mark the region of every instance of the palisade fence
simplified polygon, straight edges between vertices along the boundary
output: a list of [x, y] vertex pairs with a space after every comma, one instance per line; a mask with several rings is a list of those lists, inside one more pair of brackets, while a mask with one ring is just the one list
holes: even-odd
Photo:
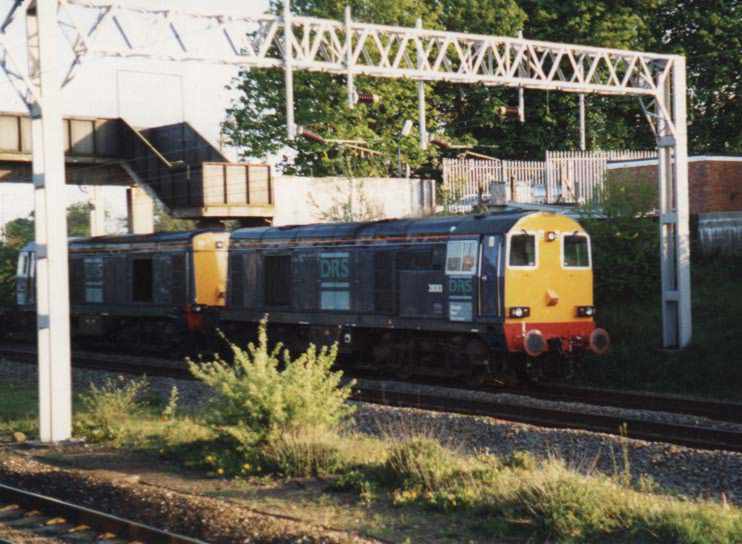
[[[488, 160], [460, 158], [443, 160], [443, 184], [445, 203], [467, 205], [476, 203], [480, 192], [485, 196], [489, 196], [489, 184], [496, 181], [518, 184], [525, 184], [530, 188], [524, 201], [536, 203], [590, 203], [597, 195], [605, 180], [608, 162], [619, 160], [636, 160], [656, 158], [656, 150], [614, 150], [610, 151], [547, 151], [545, 161], [514, 161], [495, 159]], [[515, 191], [516, 201], [523, 200], [522, 192]]]

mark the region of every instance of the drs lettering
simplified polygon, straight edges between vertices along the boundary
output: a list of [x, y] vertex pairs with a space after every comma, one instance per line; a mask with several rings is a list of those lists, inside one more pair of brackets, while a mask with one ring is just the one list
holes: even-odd
[[473, 287], [472, 282], [470, 278], [449, 278], [449, 296], [472, 296], [473, 292]]
[[348, 280], [350, 276], [349, 253], [334, 253], [332, 254], [322, 254], [320, 260], [320, 275], [322, 280], [328, 281], [335, 281]]

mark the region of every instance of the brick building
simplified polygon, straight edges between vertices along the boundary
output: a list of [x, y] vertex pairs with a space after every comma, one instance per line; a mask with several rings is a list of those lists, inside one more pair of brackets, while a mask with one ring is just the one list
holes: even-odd
[[[690, 212], [698, 224], [698, 236], [702, 250], [720, 250], [742, 251], [742, 156], [689, 156], [688, 167], [689, 202]], [[633, 182], [657, 185], [657, 159], [630, 161], [614, 161], [608, 163], [607, 182]]]

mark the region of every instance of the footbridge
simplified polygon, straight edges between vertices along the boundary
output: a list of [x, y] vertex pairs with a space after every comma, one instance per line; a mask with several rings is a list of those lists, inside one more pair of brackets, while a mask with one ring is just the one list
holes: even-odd
[[[124, 118], [93, 118], [71, 117], [64, 119], [66, 183], [80, 185], [114, 185], [140, 188], [159, 201], [166, 211], [175, 217], [193, 219], [240, 219], [270, 222], [273, 216], [273, 190], [270, 166], [261, 164], [233, 163], [186, 122], [144, 129], [133, 128]], [[17, 113], [0, 113], [0, 182], [32, 183], [32, 141], [30, 116]]]

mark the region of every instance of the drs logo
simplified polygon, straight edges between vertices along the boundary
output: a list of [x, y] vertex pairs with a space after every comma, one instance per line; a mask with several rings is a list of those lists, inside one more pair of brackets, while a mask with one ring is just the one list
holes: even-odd
[[460, 278], [450, 277], [449, 280], [449, 296], [471, 297], [473, 293], [473, 287], [471, 278]]
[[347, 281], [350, 277], [349, 253], [326, 253], [321, 255], [320, 262], [320, 274], [321, 280], [328, 281]]

